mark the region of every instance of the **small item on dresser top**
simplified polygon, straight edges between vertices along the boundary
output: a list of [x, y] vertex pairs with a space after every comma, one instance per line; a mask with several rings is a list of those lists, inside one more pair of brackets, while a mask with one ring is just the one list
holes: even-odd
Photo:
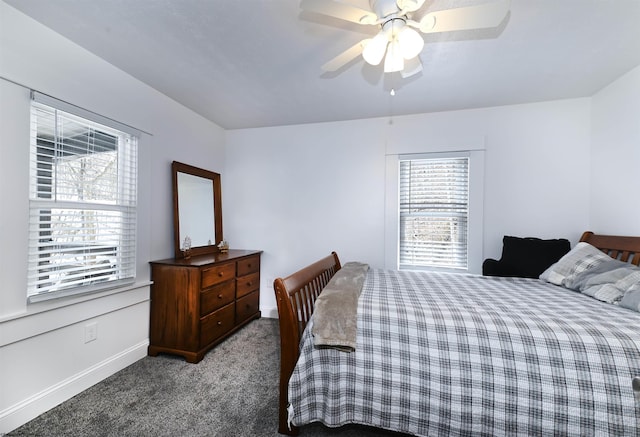
[[226, 240], [222, 240], [217, 246], [220, 252], [228, 252], [229, 248], [229, 245], [227, 241]]
[[186, 259], [190, 258], [191, 254], [191, 238], [187, 235], [184, 239], [183, 246], [183, 250], [184, 258]]

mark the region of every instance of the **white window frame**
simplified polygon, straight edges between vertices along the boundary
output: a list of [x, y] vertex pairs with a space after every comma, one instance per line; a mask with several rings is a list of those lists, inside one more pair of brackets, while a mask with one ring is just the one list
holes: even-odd
[[467, 248], [467, 269], [436, 267], [420, 267], [414, 269], [422, 270], [447, 271], [461, 273], [481, 273], [483, 235], [484, 171], [484, 150], [464, 150], [452, 152], [436, 152], [413, 154], [405, 154], [387, 155], [386, 170], [385, 217], [385, 268], [396, 270], [400, 268], [399, 261], [400, 220], [399, 215], [399, 173], [400, 161], [418, 159], [437, 159], [463, 157], [469, 157], [469, 206]]
[[[31, 119], [29, 225], [27, 298], [30, 303], [74, 295], [98, 292], [133, 283], [136, 277], [137, 215], [137, 143], [141, 133], [130, 127], [37, 92], [32, 92]], [[115, 168], [116, 192], [110, 199], [98, 197], [88, 200], [71, 196], [55, 196], [57, 184], [65, 181], [47, 173], [44, 180], [37, 175], [41, 167], [38, 151], [43, 150], [37, 139], [38, 129], [36, 112], [51, 111], [55, 118], [53, 147], [55, 152], [53, 163], [57, 159], [68, 162], [71, 157], [82, 160], [87, 152], [81, 152], [77, 155], [58, 155], [57, 139], [68, 138], [64, 132], [58, 132], [57, 116], [63, 117], [88, 127], [87, 131], [103, 132], [117, 139]], [[98, 240], [84, 243], [85, 239], [77, 236], [86, 234], [85, 228], [98, 233]], [[52, 184], [50, 189], [40, 193], [41, 188], [49, 186], [41, 184]], [[95, 220], [95, 226], [84, 228]], [[102, 219], [86, 218], [101, 215]], [[118, 219], [105, 219], [111, 215]], [[78, 244], [80, 249], [71, 247]], [[99, 189], [101, 185], [92, 185]]]

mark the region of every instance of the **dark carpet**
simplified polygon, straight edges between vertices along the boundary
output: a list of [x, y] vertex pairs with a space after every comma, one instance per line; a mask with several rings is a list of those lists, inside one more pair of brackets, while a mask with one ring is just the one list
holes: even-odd
[[[199, 364], [189, 364], [180, 357], [165, 355], [144, 358], [13, 431], [8, 436], [239, 436], [277, 436], [279, 359], [279, 336], [277, 320], [264, 318], [252, 322], [208, 353]], [[364, 427], [350, 426], [334, 429], [318, 424], [311, 424], [301, 428], [300, 437], [333, 436], [355, 437], [392, 436], [396, 434]]]

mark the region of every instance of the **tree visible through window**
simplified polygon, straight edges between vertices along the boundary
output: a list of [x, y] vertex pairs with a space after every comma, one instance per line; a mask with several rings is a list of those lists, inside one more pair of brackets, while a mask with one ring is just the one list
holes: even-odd
[[137, 138], [127, 133], [88, 120], [37, 102], [32, 102], [31, 172], [28, 295], [32, 301], [44, 295], [58, 295], [62, 292], [83, 292], [98, 288], [103, 284], [135, 278], [135, 259]]
[[441, 267], [457, 269], [468, 269], [468, 249], [467, 245], [469, 208], [469, 158], [464, 157], [400, 160], [399, 179], [399, 263], [401, 269], [432, 267]]

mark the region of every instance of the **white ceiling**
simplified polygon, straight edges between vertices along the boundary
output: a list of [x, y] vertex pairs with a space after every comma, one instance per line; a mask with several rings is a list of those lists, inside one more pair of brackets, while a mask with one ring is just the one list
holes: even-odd
[[[322, 73], [320, 66], [348, 47], [376, 32], [375, 27], [366, 27], [301, 11], [297, 0], [3, 0], [11, 5], [142, 81], [226, 129], [297, 124], [482, 107], [590, 96], [640, 63], [640, 0], [512, 0], [510, 14], [497, 30], [465, 32], [425, 36], [426, 45], [421, 57], [424, 67], [422, 74], [403, 80], [397, 74], [383, 75], [381, 66], [372, 67], [359, 60], [335, 74]], [[427, 0], [430, 11], [484, 3], [489, 0]], [[342, 0], [359, 7], [368, 8], [368, 0]], [[388, 95], [391, 88], [397, 89], [395, 98]]]

